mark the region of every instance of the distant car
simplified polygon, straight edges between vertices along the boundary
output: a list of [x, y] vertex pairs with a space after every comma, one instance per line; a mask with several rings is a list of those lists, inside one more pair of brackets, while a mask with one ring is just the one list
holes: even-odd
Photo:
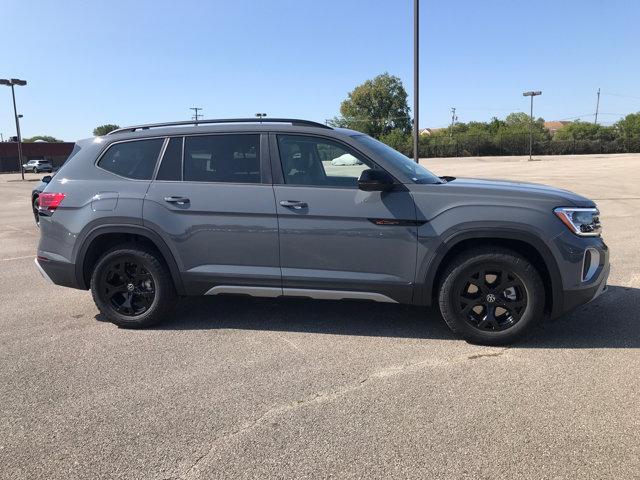
[[31, 172], [35, 173], [46, 172], [53, 172], [53, 167], [51, 161], [42, 159], [40, 160], [30, 160], [26, 163], [22, 165], [25, 172]]
[[38, 212], [39, 204], [39, 197], [42, 192], [51, 180], [55, 174], [55, 171], [50, 175], [44, 176], [39, 184], [32, 190], [31, 197], [31, 204], [36, 224], [39, 228], [39, 216]]

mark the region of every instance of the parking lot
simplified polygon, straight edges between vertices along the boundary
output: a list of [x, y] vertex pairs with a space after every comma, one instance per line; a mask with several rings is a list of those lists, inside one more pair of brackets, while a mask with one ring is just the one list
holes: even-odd
[[640, 226], [640, 154], [549, 158], [527, 163], [523, 158], [431, 159], [422, 162], [439, 175], [502, 178], [553, 184], [595, 199], [601, 209], [605, 240], [611, 249], [610, 289], [603, 296], [561, 319], [543, 324], [530, 341], [507, 348], [473, 346], [452, 336], [436, 312], [414, 307], [372, 303], [232, 298], [194, 298], [180, 301], [175, 320], [150, 330], [122, 330], [100, 319], [89, 293], [48, 285], [32, 264], [39, 235], [29, 208], [29, 193], [36, 183], [17, 181], [18, 175], [0, 175], [0, 191], [5, 199], [0, 222], [0, 479], [62, 478], [199, 479], [224, 478], [640, 478]]

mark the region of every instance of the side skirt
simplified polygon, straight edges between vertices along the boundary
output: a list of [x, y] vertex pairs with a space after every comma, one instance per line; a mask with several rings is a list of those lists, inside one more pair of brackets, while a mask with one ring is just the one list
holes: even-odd
[[248, 295], [256, 297], [279, 297], [283, 296], [292, 297], [302, 297], [315, 299], [334, 300], [352, 299], [355, 300], [367, 300], [385, 303], [399, 303], [387, 296], [379, 293], [372, 292], [352, 291], [330, 290], [303, 289], [297, 288], [281, 288], [242, 286], [220, 285], [212, 288], [205, 293], [205, 295], [235, 294]]

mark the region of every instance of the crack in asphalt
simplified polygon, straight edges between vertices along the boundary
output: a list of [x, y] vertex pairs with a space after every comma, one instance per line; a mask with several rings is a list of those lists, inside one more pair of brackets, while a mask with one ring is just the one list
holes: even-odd
[[185, 480], [197, 478], [199, 471], [199, 465], [212, 455], [217, 445], [221, 442], [240, 435], [257, 427], [271, 419], [275, 418], [286, 412], [297, 410], [303, 407], [330, 402], [346, 394], [360, 389], [375, 380], [394, 377], [401, 374], [415, 372], [426, 366], [436, 367], [456, 363], [462, 363], [470, 359], [485, 357], [495, 357], [503, 355], [509, 348], [505, 348], [498, 352], [492, 353], [484, 353], [467, 356], [456, 357], [450, 360], [442, 360], [426, 359], [411, 363], [390, 366], [374, 372], [364, 378], [338, 388], [331, 389], [327, 391], [319, 392], [306, 398], [296, 400], [285, 404], [272, 407], [256, 418], [243, 424], [235, 429], [223, 432], [210, 442], [210, 448], [196, 459], [179, 478]]
[[509, 348], [504, 348], [504, 349], [498, 352], [488, 353], [483, 353], [471, 355], [470, 354], [467, 358], [471, 360], [487, 357], [497, 357], [503, 355], [508, 349]]

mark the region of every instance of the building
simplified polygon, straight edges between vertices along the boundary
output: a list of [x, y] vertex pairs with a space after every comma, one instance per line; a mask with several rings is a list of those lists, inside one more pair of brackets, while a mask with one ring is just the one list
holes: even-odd
[[567, 121], [545, 121], [544, 123], [544, 127], [548, 130], [552, 136], [556, 133], [556, 131], [569, 124], [573, 122]]
[[425, 128], [419, 130], [420, 135], [431, 135], [435, 133], [440, 130], [443, 130], [443, 128]]
[[[36, 142], [32, 143], [26, 143], [22, 142], [23, 162], [34, 159], [42, 159], [51, 160], [53, 167], [60, 167], [68, 157], [74, 147], [74, 143], [67, 142], [59, 143]], [[0, 172], [15, 172], [19, 171], [18, 153], [18, 146], [17, 142], [4, 142], [0, 144]]]

